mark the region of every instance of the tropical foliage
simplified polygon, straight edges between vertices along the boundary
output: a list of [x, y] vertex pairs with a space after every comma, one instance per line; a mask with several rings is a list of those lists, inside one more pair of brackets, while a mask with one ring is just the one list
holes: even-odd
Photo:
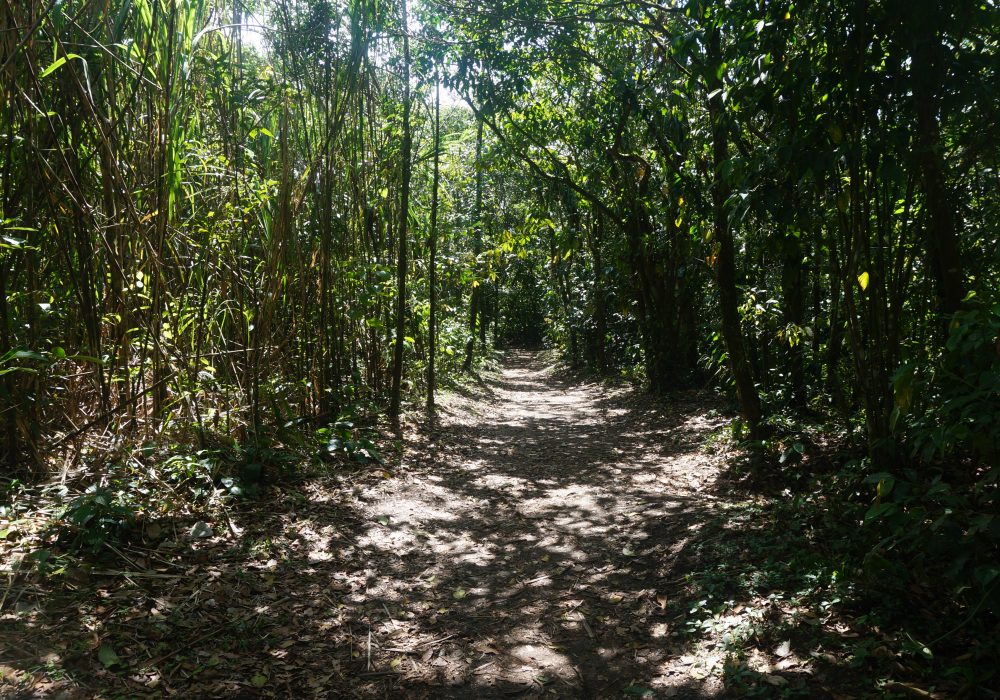
[[[419, 0], [263, 0], [256, 5], [222, 0], [7, 0], [0, 5], [0, 402], [6, 477], [40, 480], [70, 464], [88, 479], [125, 455], [164, 456], [141, 446], [171, 443], [234, 453], [246, 468], [282, 445], [315, 444], [330, 455], [381, 459], [368, 431], [376, 416], [434, 411], [433, 388], [475, 368], [497, 346], [547, 343], [575, 367], [634, 378], [655, 393], [712, 386], [732, 399], [754, 476], [804, 489], [812, 434], [840, 435], [837, 490], [873, 535], [867, 563], [906, 577], [946, 578], [961, 610], [996, 615], [1000, 522], [994, 518], [1000, 459], [1000, 192], [998, 12], [993, 1], [633, 2]], [[121, 501], [100, 485], [72, 502], [76, 520], [100, 522], [101, 538], [125, 526]]]

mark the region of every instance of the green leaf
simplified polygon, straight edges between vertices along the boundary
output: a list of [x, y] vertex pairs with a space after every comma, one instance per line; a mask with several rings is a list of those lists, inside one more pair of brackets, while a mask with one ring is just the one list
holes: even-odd
[[891, 513], [895, 511], [897, 507], [895, 503], [876, 503], [869, 508], [864, 517], [865, 524], [873, 521], [883, 516]]
[[51, 64], [40, 74], [39, 78], [41, 79], [46, 77], [54, 72], [59, 68], [66, 63], [67, 59], [65, 56], [57, 59]]
[[105, 667], [109, 668], [121, 664], [121, 660], [111, 644], [105, 643], [100, 646], [98, 653], [98, 659]]
[[266, 676], [262, 673], [258, 673], [250, 678], [251, 685], [257, 688], [261, 688], [265, 686], [268, 680]]
[[14, 372], [23, 372], [36, 374], [39, 372], [33, 368], [15, 367], [11, 367], [0, 370], [0, 376], [6, 375], [6, 374]]
[[45, 78], [63, 66], [68, 60], [81, 58], [79, 55], [70, 53], [58, 58], [51, 64], [39, 75], [39, 79]]

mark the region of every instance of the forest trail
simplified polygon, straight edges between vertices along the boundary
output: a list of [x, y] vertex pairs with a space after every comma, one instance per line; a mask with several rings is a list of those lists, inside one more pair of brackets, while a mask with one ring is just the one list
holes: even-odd
[[718, 460], [702, 448], [706, 435], [726, 421], [704, 417], [705, 403], [672, 402], [669, 412], [631, 394], [558, 377], [537, 352], [510, 353], [502, 373], [474, 393], [450, 396], [442, 415], [442, 433], [427, 447], [434, 458], [402, 468], [403, 477], [363, 496], [369, 529], [357, 540], [366, 562], [364, 600], [385, 602], [383, 620], [373, 624], [372, 670], [398, 673], [386, 695], [477, 697], [543, 694], [547, 697], [712, 696], [719, 688], [708, 666], [692, 671], [697, 662], [678, 640], [677, 611], [670, 604], [684, 579], [681, 556], [714, 506], [707, 487], [717, 476]]
[[721, 697], [735, 684], [768, 690], [768, 684], [787, 685], [812, 697], [831, 697], [824, 684], [842, 661], [800, 634], [839, 625], [838, 619], [759, 591], [776, 590], [761, 562], [783, 568], [788, 549], [812, 546], [726, 486], [727, 456], [714, 436], [729, 423], [702, 393], [681, 393], [662, 403], [633, 389], [609, 387], [561, 374], [539, 353], [513, 352], [498, 375], [442, 395], [438, 427], [431, 433], [413, 425], [399, 466], [329, 467], [318, 473], [289, 474], [256, 498], [232, 503], [228, 518], [215, 517], [208, 538], [190, 535], [193, 519], [149, 520], [129, 542], [109, 552], [110, 561], [7, 589], [11, 611], [0, 628], [0, 696], [80, 698], [159, 695], [191, 697], [509, 698]]

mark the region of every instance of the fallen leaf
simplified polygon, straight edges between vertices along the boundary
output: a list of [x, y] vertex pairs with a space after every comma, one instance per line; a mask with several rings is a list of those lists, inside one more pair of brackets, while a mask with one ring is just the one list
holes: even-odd
[[257, 688], [261, 688], [265, 686], [267, 682], [267, 677], [260, 673], [258, 673], [250, 678], [250, 684]]
[[461, 588], [457, 588], [452, 594], [454, 599], [460, 600], [466, 597], [467, 593], [465, 589]]
[[500, 653], [498, 649], [491, 643], [485, 640], [480, 640], [473, 643], [472, 647], [477, 651], [484, 654], [492, 654], [496, 655]]
[[788, 656], [791, 652], [790, 645], [790, 641], [786, 640], [779, 645], [775, 650], [775, 654], [780, 657], [784, 657]]
[[109, 668], [121, 664], [121, 660], [112, 646], [107, 643], [103, 643], [98, 650], [98, 658], [104, 666]]

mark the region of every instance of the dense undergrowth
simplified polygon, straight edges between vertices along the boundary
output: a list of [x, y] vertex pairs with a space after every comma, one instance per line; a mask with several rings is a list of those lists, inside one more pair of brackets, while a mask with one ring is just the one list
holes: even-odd
[[[746, 665], [748, 647], [777, 647], [791, 639], [795, 647], [827, 650], [814, 657], [827, 666], [870, 681], [873, 689], [892, 697], [991, 697], [1000, 685], [992, 660], [997, 654], [1000, 536], [996, 521], [997, 470], [975, 469], [976, 459], [958, 449], [950, 452], [952, 461], [916, 462], [894, 471], [872, 474], [862, 437], [844, 424], [817, 423], [803, 417], [774, 422], [775, 435], [763, 445], [738, 441], [743, 429], [739, 421], [708, 439], [707, 449], [742, 446], [716, 490], [738, 500], [701, 537], [705, 541], [686, 553], [683, 566], [690, 566], [689, 601], [702, 615], [691, 622], [691, 634], [723, 630], [721, 649], [727, 654], [727, 687], [740, 688], [749, 696], [810, 697], [804, 683], [776, 689]], [[903, 676], [907, 682], [884, 679]]]

